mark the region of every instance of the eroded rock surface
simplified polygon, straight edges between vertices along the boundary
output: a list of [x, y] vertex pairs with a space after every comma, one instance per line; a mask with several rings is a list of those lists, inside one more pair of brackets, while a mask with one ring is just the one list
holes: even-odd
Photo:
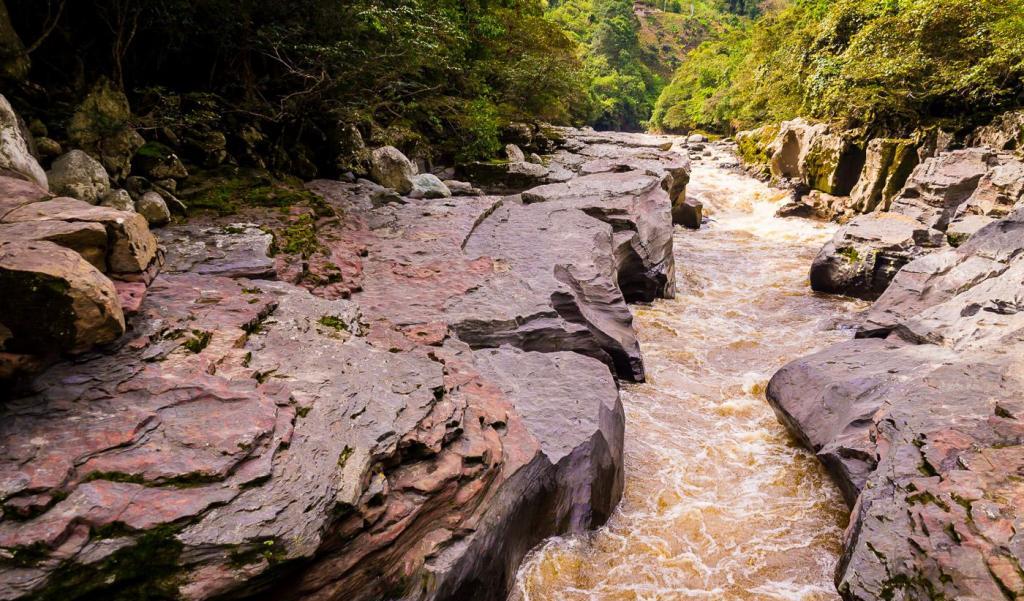
[[845, 600], [904, 599], [1014, 599], [1024, 595], [1020, 473], [1024, 467], [1024, 404], [1024, 210], [1022, 206], [1005, 218], [986, 225], [958, 248], [947, 247], [907, 263], [866, 315], [857, 338], [788, 364], [769, 383], [768, 396], [782, 422], [821, 459], [840, 485], [854, 513], [844, 541], [846, 549], [836, 573], [837, 587]]
[[1021, 177], [1024, 173], [1024, 164], [1010, 155], [997, 153], [987, 148], [971, 148], [942, 153], [919, 164], [913, 171], [904, 187], [893, 200], [888, 213], [874, 213], [858, 216], [837, 232], [833, 240], [821, 250], [811, 270], [812, 287], [819, 291], [874, 298], [884, 291], [898, 270], [910, 260], [939, 248], [961, 244], [982, 227], [1006, 214], [1022, 196]]
[[[32, 382], [29, 392], [0, 406], [0, 599], [100, 596], [111, 598], [369, 600], [386, 599], [505, 599], [523, 555], [546, 536], [594, 528], [608, 518], [622, 494], [624, 417], [614, 376], [642, 379], [643, 367], [626, 302], [673, 294], [670, 203], [662, 184], [671, 155], [660, 162], [646, 138], [554, 131], [539, 137], [581, 150], [601, 144], [652, 155], [643, 163], [580, 177], [577, 167], [562, 167], [565, 183], [510, 197], [479, 196], [375, 202], [376, 185], [320, 181], [311, 186], [325, 198], [317, 208], [249, 209], [240, 216], [169, 225], [159, 235], [167, 251], [166, 266], [127, 320], [128, 332], [106, 352], [55, 365]], [[15, 224], [36, 223], [56, 209], [66, 223], [112, 224], [95, 213], [60, 199], [14, 206]]]

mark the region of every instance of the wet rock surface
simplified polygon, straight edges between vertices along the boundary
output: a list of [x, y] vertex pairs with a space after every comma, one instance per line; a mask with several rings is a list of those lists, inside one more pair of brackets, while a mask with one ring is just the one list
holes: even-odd
[[[504, 599], [525, 552], [548, 535], [590, 529], [606, 521], [622, 494], [623, 413], [614, 377], [642, 379], [643, 365], [626, 302], [674, 294], [670, 203], [661, 181], [679, 157], [658, 149], [664, 138], [553, 130], [532, 133], [531, 144], [562, 144], [564, 155], [547, 158], [566, 183], [511, 197], [481, 196], [375, 203], [369, 183], [314, 182], [324, 202], [315, 209], [249, 210], [230, 218], [204, 218], [165, 227], [159, 235], [167, 257], [161, 276], [117, 288], [119, 299], [134, 306], [125, 334], [104, 351], [56, 364], [0, 408], [0, 599], [77, 596], [302, 599]], [[41, 200], [14, 204], [4, 223], [48, 221], [99, 224], [110, 232], [127, 232], [139, 215], [107, 219], [107, 209]], [[614, 154], [628, 155], [606, 170], [582, 164]], [[142, 264], [148, 244], [117, 256]]]
[[836, 479], [853, 511], [844, 541], [845, 552], [835, 575], [843, 599], [1014, 599], [1024, 594], [1019, 510], [1022, 505], [1021, 472], [1024, 468], [1023, 425], [1024, 357], [1024, 207], [1013, 212], [984, 226], [958, 248], [946, 247], [915, 259], [898, 271], [883, 294], [865, 314], [856, 338], [789, 364], [773, 377], [766, 392], [780, 419], [802, 443], [815, 452]]

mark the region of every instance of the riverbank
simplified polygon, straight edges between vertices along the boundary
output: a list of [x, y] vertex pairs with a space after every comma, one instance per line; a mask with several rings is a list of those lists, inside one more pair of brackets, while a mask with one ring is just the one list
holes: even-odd
[[546, 536], [582, 531], [605, 522], [622, 496], [624, 418], [616, 380], [642, 381], [646, 374], [627, 303], [674, 295], [671, 207], [666, 189], [680, 194], [689, 167], [685, 156], [669, 150], [670, 138], [566, 130], [562, 145], [541, 164], [490, 164], [487, 185], [509, 191], [529, 177], [530, 193], [492, 196], [468, 188], [463, 197], [417, 198], [367, 182], [314, 181], [300, 203], [276, 208], [240, 206], [235, 214], [199, 216], [158, 230], [161, 271], [125, 309], [127, 334], [86, 354], [56, 362], [0, 410], [0, 477], [4, 516], [0, 523], [0, 599], [104, 596], [128, 599], [145, 594], [171, 598], [434, 599], [504, 599], [524, 554]]

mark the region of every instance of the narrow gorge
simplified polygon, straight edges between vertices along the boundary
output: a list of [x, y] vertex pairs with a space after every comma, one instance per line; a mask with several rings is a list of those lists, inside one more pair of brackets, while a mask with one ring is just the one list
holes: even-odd
[[1024, 0], [479, 0], [171, 0], [154, 4], [129, 0], [0, 0], [0, 601], [1024, 601], [1024, 34]]

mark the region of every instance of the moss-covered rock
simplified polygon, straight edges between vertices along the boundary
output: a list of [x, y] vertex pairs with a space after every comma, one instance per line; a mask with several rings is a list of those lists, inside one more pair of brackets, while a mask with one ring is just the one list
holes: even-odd
[[320, 197], [304, 188], [300, 181], [276, 178], [267, 172], [259, 170], [240, 170], [224, 168], [220, 170], [199, 173], [189, 178], [189, 187], [181, 190], [180, 194], [191, 211], [209, 211], [221, 215], [235, 214], [246, 207], [287, 208], [298, 205], [311, 207], [318, 213], [329, 211]]
[[766, 177], [770, 175], [771, 152], [770, 148], [773, 141], [779, 134], [780, 126], [776, 124], [769, 124], [753, 130], [739, 132], [735, 137], [738, 149], [738, 153], [745, 166], [758, 174]]
[[136, 151], [132, 159], [132, 165], [135, 172], [153, 180], [176, 179], [182, 179], [188, 176], [188, 172], [176, 153], [169, 147], [158, 142], [147, 142]]
[[131, 172], [131, 160], [135, 153], [146, 141], [133, 128], [131, 110], [125, 93], [118, 89], [106, 78], [100, 78], [86, 97], [76, 109], [68, 125], [68, 137], [73, 146], [84, 150], [99, 160], [112, 178], [120, 182]]

